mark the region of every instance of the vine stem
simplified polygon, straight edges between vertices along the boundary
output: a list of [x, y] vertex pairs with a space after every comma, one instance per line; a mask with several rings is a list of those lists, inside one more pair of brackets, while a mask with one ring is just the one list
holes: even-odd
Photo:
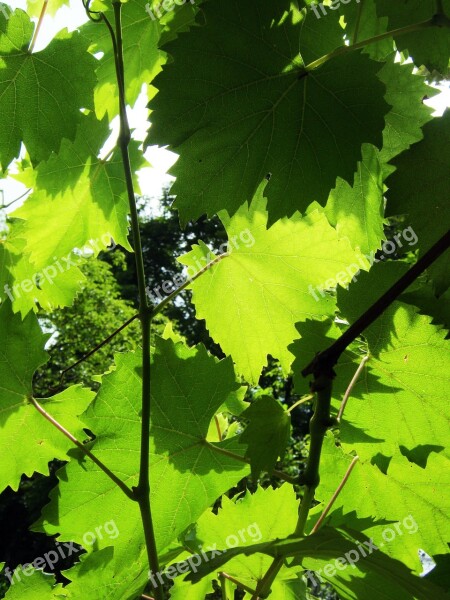
[[340, 422], [347, 403], [350, 395], [360, 375], [363, 370], [366, 363], [369, 359], [368, 355], [364, 356], [353, 377], [351, 380], [349, 385], [345, 392], [339, 411], [337, 417], [337, 421]]
[[38, 22], [31, 41], [28, 50], [29, 53], [32, 53], [34, 49], [40, 30], [45, 16], [49, 0], [44, 0]]
[[81, 442], [62, 425], [41, 406], [35, 398], [30, 398], [31, 403], [41, 415], [65, 436], [98, 466], [126, 495], [130, 500], [135, 500], [133, 491], [122, 481], [101, 461]]
[[[106, 16], [102, 13], [102, 17], [110, 32], [114, 50], [116, 72], [119, 95], [119, 110], [120, 122], [119, 145], [121, 152], [130, 210], [133, 244], [135, 255], [139, 297], [139, 317], [141, 322], [142, 340], [142, 399], [140, 465], [138, 485], [133, 490], [135, 498], [139, 504], [145, 537], [148, 560], [150, 568], [154, 573], [159, 572], [159, 563], [150, 500], [150, 426], [151, 404], [151, 371], [150, 338], [151, 316], [148, 309], [145, 286], [145, 273], [137, 207], [136, 203], [130, 159], [128, 150], [131, 139], [131, 134], [126, 109], [125, 86], [125, 73], [123, 57], [123, 46], [121, 12], [121, 4], [119, 0], [112, 0], [115, 20], [115, 34]], [[164, 600], [165, 596], [163, 588], [158, 585], [153, 592], [156, 600]]]
[[356, 464], [359, 460], [359, 456], [355, 456], [349, 466], [343, 478], [335, 492], [333, 494], [330, 500], [326, 506], [318, 520], [312, 529], [310, 535], [314, 534], [319, 528], [323, 522], [336, 500], [349, 478], [352, 471]]

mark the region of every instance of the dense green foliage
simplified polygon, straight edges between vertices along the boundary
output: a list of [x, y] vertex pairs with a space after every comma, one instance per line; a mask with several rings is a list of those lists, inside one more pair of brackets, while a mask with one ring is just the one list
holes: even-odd
[[[11, 580], [6, 599], [174, 600], [203, 598], [292, 600], [326, 594], [323, 582], [341, 599], [443, 600], [449, 597], [448, 560], [450, 498], [447, 395], [450, 383], [449, 314], [448, 207], [450, 112], [436, 118], [422, 100], [437, 93], [428, 83], [447, 77], [450, 57], [450, 1], [353, 0], [321, 4], [283, 0], [210, 0], [199, 2], [83, 1], [91, 19], [73, 33], [63, 30], [42, 50], [34, 51], [44, 11], [5, 8], [0, 11], [0, 164], [4, 177], [14, 176], [32, 192], [8, 218], [0, 242], [0, 444], [2, 459], [0, 491], [10, 494], [58, 468], [46, 506], [30, 501], [33, 530], [42, 534], [48, 550], [17, 570], [7, 554], [3, 581]], [[160, 217], [147, 219], [144, 197], [139, 221], [137, 171], [144, 166], [146, 146], [167, 145], [180, 156], [172, 170], [175, 214], [166, 193]], [[141, 92], [147, 96], [150, 127], [143, 143], [129, 137], [125, 102], [133, 108]], [[366, 315], [375, 301], [431, 251], [433, 257], [408, 286], [387, 299], [375, 321]], [[310, 361], [358, 323], [363, 314], [364, 324], [329, 363], [317, 361], [307, 377], [301, 374]], [[106, 156], [103, 150], [117, 116], [121, 126], [116, 145]], [[421, 578], [423, 551], [433, 558], [438, 567]], [[84, 356], [128, 321], [129, 326], [85, 360]], [[305, 438], [304, 417], [312, 414], [309, 437]]]

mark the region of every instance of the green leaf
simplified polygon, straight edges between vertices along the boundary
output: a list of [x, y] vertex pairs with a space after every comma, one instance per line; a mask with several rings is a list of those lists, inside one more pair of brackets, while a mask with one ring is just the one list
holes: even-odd
[[[195, 539], [185, 541], [193, 553], [207, 552], [213, 549], [218, 549], [233, 553], [237, 550], [258, 542], [264, 543], [276, 538], [283, 538], [289, 535], [295, 530], [298, 505], [293, 487], [284, 483], [279, 489], [263, 489], [258, 487], [254, 494], [246, 493], [244, 497], [234, 500], [223, 497], [221, 508], [216, 515], [210, 511], [204, 513], [197, 522], [195, 529]], [[269, 557], [255, 554], [245, 558], [237, 554], [233, 559], [232, 555], [228, 563], [224, 555], [223, 560], [228, 564], [225, 572], [254, 590], [272, 562]], [[283, 567], [273, 588], [274, 598], [300, 598], [305, 585], [297, 579], [296, 570]], [[170, 595], [173, 600], [181, 598], [182, 592], [188, 592], [191, 586], [195, 591], [200, 584], [190, 584], [186, 579], [176, 578], [174, 588], [177, 593]], [[207, 561], [202, 562], [199, 569], [203, 572], [210, 571]], [[299, 596], [289, 595], [289, 587], [293, 587]], [[212, 573], [206, 580], [211, 582], [216, 574]], [[201, 598], [200, 593], [195, 599]]]
[[[309, 570], [322, 570], [327, 565], [331, 566], [323, 577], [332, 584], [343, 599], [364, 598], [368, 600], [378, 600], [381, 592], [386, 600], [428, 600], [432, 597], [441, 600], [448, 598], [440, 588], [412, 574], [402, 563], [371, 547], [371, 541], [364, 536], [351, 530], [324, 527], [316, 533], [305, 538], [292, 538], [228, 550], [226, 554], [222, 554], [218, 557], [213, 557], [210, 562], [201, 564], [197, 573], [187, 577], [194, 582], [206, 574], [221, 567], [231, 559], [243, 554], [248, 556], [258, 552], [271, 556], [282, 557], [294, 556], [293, 566], [299, 565]], [[317, 583], [313, 573], [309, 573], [308, 577], [312, 583]], [[339, 568], [334, 566], [336, 559], [341, 559]]]
[[[158, 48], [161, 26], [157, 19], [153, 20], [147, 12], [146, 7], [151, 5], [145, 0], [129, 0], [122, 8], [122, 18], [124, 61], [126, 68], [126, 102], [133, 107], [145, 83], [149, 85], [160, 70], [164, 60], [164, 55]], [[97, 117], [101, 119], [107, 114], [110, 120], [119, 113], [119, 100], [113, 49], [110, 34], [107, 28], [95, 23], [90, 22], [82, 27], [82, 33], [92, 41], [91, 52], [102, 53], [97, 70], [98, 83], [95, 89], [95, 105]]]
[[[11, 585], [6, 594], [5, 598], [8, 600], [60, 600], [64, 598], [70, 597], [62, 584], [55, 584], [55, 576], [46, 574], [39, 570], [31, 570], [30, 575], [20, 575], [20, 581], [14, 580], [14, 585]], [[20, 566], [16, 568], [20, 569]]]
[[[450, 219], [450, 205], [448, 201], [448, 191], [450, 183], [450, 110], [447, 110], [443, 117], [434, 119], [424, 127], [424, 140], [411, 147], [409, 151], [402, 154], [392, 162], [397, 170], [387, 179], [387, 211], [388, 215], [407, 215], [406, 219], [417, 235], [421, 256], [447, 232]], [[437, 293], [441, 295], [450, 285], [450, 266], [447, 258], [443, 256], [436, 261], [429, 270], [434, 281]]]
[[[59, 9], [70, 4], [70, 0], [49, 0], [46, 9], [46, 15], [53, 16], [57, 13]], [[39, 17], [41, 13], [42, 9], [42, 3], [36, 0], [27, 0], [27, 6], [26, 10], [27, 14], [31, 17]]]
[[[280, 220], [267, 230], [267, 215], [261, 189], [249, 208], [245, 206], [231, 219], [221, 216], [228, 234], [230, 254], [219, 262], [191, 284], [198, 319], [205, 319], [210, 334], [226, 354], [231, 354], [237, 369], [249, 382], [257, 382], [262, 368], [266, 363], [268, 354], [279, 359], [284, 371], [288, 372], [293, 356], [286, 346], [298, 336], [294, 323], [310, 318], [322, 319], [326, 315], [332, 316], [335, 309], [334, 299], [321, 290], [338, 285], [337, 278], [343, 273], [341, 284], [348, 283], [359, 268], [367, 268], [368, 263], [360, 254], [351, 249], [348, 240], [339, 238], [321, 211], [315, 210], [302, 219], [297, 213], [293, 218]], [[189, 267], [188, 272], [196, 272], [214, 256], [203, 243], [178, 260]], [[352, 275], [345, 271], [352, 266]]]
[[[238, 389], [230, 360], [219, 361], [208, 355], [203, 346], [188, 348], [184, 344], [158, 338], [153, 358], [151, 445], [151, 499], [158, 549], [163, 550], [193, 522], [222, 494], [233, 486], [249, 472], [248, 466], [230, 456], [229, 451], [242, 456], [243, 450], [236, 437], [217, 443], [208, 443], [206, 437], [210, 421], [232, 391]], [[92, 531], [92, 523], [98, 523], [100, 515], [106, 515], [104, 520], [114, 520], [120, 534], [115, 541], [114, 563], [120, 564], [125, 557], [136, 556], [136, 563], [129, 566], [142, 586], [146, 580], [144, 543], [139, 509], [88, 458], [78, 462], [73, 460], [61, 471], [59, 488], [51, 493], [52, 503], [45, 508], [39, 527], [43, 526], [48, 534], [59, 534], [60, 539], [70, 539], [86, 546], [82, 532]], [[97, 436], [92, 451], [129, 486], [137, 485], [139, 465], [141, 393], [141, 359], [138, 353], [117, 354], [115, 370], [103, 377], [102, 386], [94, 402], [85, 414], [83, 422]], [[98, 550], [110, 544], [110, 539], [105, 538], [97, 540]]]
[[[4, 447], [8, 448], [8, 461], [2, 470], [0, 481], [0, 490], [9, 485], [14, 490], [18, 489], [22, 473], [30, 478], [35, 471], [45, 475], [49, 474], [48, 464], [52, 459], [68, 460], [67, 452], [74, 448], [74, 444], [44, 418], [30, 402], [24, 400], [19, 402], [12, 400], [2, 403], [2, 411], [0, 439]], [[94, 393], [90, 390], [77, 385], [73, 386], [49, 399], [38, 400], [42, 407], [61, 424], [79, 439], [84, 440], [86, 436], [81, 422], [78, 417], [93, 399]]]
[[[81, 561], [69, 570], [63, 571], [64, 576], [72, 582], [64, 588], [69, 599], [78, 600], [87, 596], [90, 600], [134, 600], [140, 597], [143, 590], [143, 584], [145, 565], [145, 561], [142, 556], [130, 555], [123, 555], [121, 560], [114, 560], [115, 552], [111, 545], [98, 551], [85, 555], [80, 556]], [[140, 573], [141, 577], [136, 577], [136, 572]]]
[[32, 377], [37, 368], [42, 365], [48, 360], [48, 354], [43, 350], [47, 337], [42, 332], [36, 317], [32, 314], [22, 322], [19, 316], [12, 313], [10, 302], [6, 301], [0, 305], [0, 338], [2, 342], [0, 350], [0, 399], [4, 410], [7, 403], [12, 407], [19, 405], [32, 395]]
[[18, 157], [22, 139], [32, 160], [39, 161], [47, 159], [52, 151], [57, 152], [63, 138], [74, 139], [77, 125], [81, 118], [80, 108], [93, 109], [93, 87], [95, 83], [94, 69], [96, 61], [87, 51], [86, 41], [77, 33], [68, 34], [66, 30], [58, 34], [47, 48], [39, 52], [31, 54], [27, 51], [33, 32], [33, 25], [26, 13], [17, 9], [8, 20], [0, 13], [0, 110], [3, 116], [3, 121], [0, 136], [0, 164], [4, 170], [13, 159]]
[[[422, 569], [417, 550], [421, 548], [431, 555], [447, 552], [450, 527], [448, 516], [450, 505], [447, 489], [449, 482], [448, 460], [444, 455], [431, 452], [424, 469], [398, 454], [390, 460], [385, 474], [376, 466], [359, 461], [353, 469], [348, 482], [341, 491], [326, 521], [336, 527], [345, 526], [360, 531], [373, 538], [376, 544], [382, 551], [399, 560], [420, 575]], [[315, 497], [325, 506], [341, 482], [353, 457], [345, 454], [336, 444], [332, 434], [328, 434], [324, 442], [320, 469], [321, 481]]]
[[[436, 70], [445, 74], [448, 70], [450, 54], [450, 32], [448, 26], [431, 27], [421, 31], [399, 35], [394, 37], [398, 50], [407, 52], [417, 66], [425, 65], [429, 71]], [[389, 31], [429, 20], [437, 13], [437, 5], [435, 0], [403, 0], [403, 2], [393, 2], [389, 0], [376, 0], [378, 16], [387, 16], [389, 20]], [[447, 16], [450, 14], [450, 0], [443, 0], [443, 8]]]
[[[125, 248], [132, 250], [128, 240], [128, 200], [120, 152], [116, 149], [109, 160], [101, 160], [97, 155], [109, 132], [107, 120], [99, 121], [92, 115], [82, 119], [74, 144], [64, 139], [59, 156], [53, 155], [48, 161], [39, 165], [35, 173], [36, 186], [34, 192], [13, 215], [25, 220], [22, 236], [28, 241], [26, 249], [36, 270], [42, 269], [58, 260], [64, 269], [74, 248], [85, 249], [95, 256], [111, 243], [111, 239]], [[138, 168], [144, 163], [137, 143], [133, 142], [130, 150], [133, 167]], [[31, 176], [26, 172], [25, 177]]]
[[[346, 32], [352, 43], [360, 42], [374, 37], [387, 32], [388, 19], [386, 17], [378, 18], [376, 12], [376, 0], [364, 0], [359, 2], [353, 1], [344, 7], [345, 11], [344, 16], [346, 24]], [[364, 51], [368, 53], [372, 59], [383, 61], [388, 55], [392, 53], [393, 45], [391, 39], [386, 39], [379, 42], [367, 45]]]
[[[385, 99], [393, 107], [387, 114], [385, 120], [385, 127], [383, 131], [383, 147], [379, 154], [381, 162], [386, 163], [409, 147], [423, 138], [422, 127], [432, 119], [433, 109], [424, 104], [424, 99], [434, 97], [439, 91], [427, 85], [424, 77], [414, 73], [414, 65], [406, 64], [402, 65], [395, 61], [395, 55], [391, 55], [379, 72], [379, 77], [386, 87]], [[384, 174], [389, 175], [391, 168], [384, 166]]]
[[23, 318], [32, 310], [37, 312], [40, 308], [49, 312], [56, 308], [71, 305], [76, 294], [80, 289], [81, 284], [85, 282], [85, 277], [77, 266], [84, 261], [81, 256], [73, 253], [65, 260], [60, 260], [56, 257], [40, 271], [32, 264], [29, 253], [25, 249], [27, 241], [23, 238], [24, 226], [24, 221], [15, 220], [10, 226], [10, 232], [4, 244], [0, 245], [0, 270], [3, 274], [0, 284], [0, 293], [3, 299], [9, 298], [12, 302], [14, 312], [20, 312]]
[[[417, 309], [396, 301], [364, 333], [371, 356], [367, 366], [375, 377], [364, 381], [364, 395], [360, 399], [351, 398], [345, 411], [341, 432], [342, 441], [358, 451], [359, 456], [371, 458], [377, 451], [390, 457], [397, 451], [399, 444], [411, 449], [419, 445], [433, 444], [443, 448], [447, 447], [449, 411], [446, 399], [450, 378], [450, 342], [445, 339], [447, 331], [431, 324], [431, 317], [419, 315]], [[338, 291], [338, 303], [343, 315], [353, 323], [393, 282], [398, 280], [407, 266], [394, 263], [380, 263], [373, 268], [369, 274], [363, 274], [348, 292]], [[390, 414], [390, 419], [377, 419], [376, 414]]]
[[249, 421], [240, 438], [241, 443], [248, 445], [245, 456], [250, 459], [252, 475], [256, 481], [262, 470], [272, 474], [278, 459], [282, 460], [284, 456], [290, 436], [290, 417], [279, 402], [268, 396], [258, 397], [240, 416], [241, 419]]
[[381, 241], [384, 236], [383, 227], [384, 222], [383, 213], [383, 180], [382, 169], [378, 151], [372, 145], [363, 145], [363, 159], [358, 164], [358, 170], [355, 175], [353, 186], [349, 185], [345, 180], [338, 178], [336, 188], [331, 192], [324, 212], [330, 223], [335, 227], [340, 237], [346, 237], [350, 240], [353, 247], [359, 247], [362, 252], [366, 254], [379, 249], [381, 245]]
[[[380, 65], [358, 52], [348, 53], [303, 76], [302, 56], [310, 57], [312, 40], [309, 28], [305, 29], [303, 45], [302, 23], [298, 11], [288, 14], [290, 3], [284, 0], [281, 6], [251, 0], [243, 5], [235, 0], [220, 0], [207, 3], [201, 9], [207, 24], [182, 34], [164, 47], [173, 58], [154, 82], [159, 92], [149, 106], [154, 110], [148, 144], [170, 145], [181, 156], [172, 170], [177, 179], [172, 189], [177, 196], [176, 204], [183, 222], [204, 214], [211, 215], [224, 208], [231, 214], [254, 195], [267, 173], [273, 174], [266, 189], [270, 222], [299, 210], [304, 211], [313, 200], [325, 201], [338, 175], [349, 181], [353, 175], [363, 142], [381, 146], [380, 134], [388, 107], [383, 98], [384, 85], [375, 77]], [[321, 23], [322, 48], [332, 50], [337, 39], [343, 44], [342, 30], [336, 18], [330, 16]], [[309, 15], [314, 27], [315, 17]]]

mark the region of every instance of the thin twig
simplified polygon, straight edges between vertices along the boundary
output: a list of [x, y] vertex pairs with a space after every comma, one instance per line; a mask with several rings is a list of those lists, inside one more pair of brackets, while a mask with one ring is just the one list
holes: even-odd
[[40, 414], [66, 437], [86, 455], [124, 492], [126, 496], [132, 500], [135, 500], [132, 490], [122, 481], [101, 461], [87, 449], [85, 445], [81, 442], [53, 417], [39, 404], [35, 398], [31, 398], [30, 401]]
[[29, 188], [22, 194], [18, 197], [11, 201], [7, 204], [2, 204], [0, 207], [0, 209], [6, 209], [13, 205], [14, 204], [19, 201], [27, 195], [32, 191], [31, 188]]
[[346, 390], [337, 416], [337, 421], [340, 422], [347, 403], [352, 390], [358, 379], [366, 363], [369, 359], [368, 355], [364, 356], [353, 377], [349, 385]]
[[302, 404], [310, 401], [314, 399], [314, 396], [310, 394], [303, 398], [302, 398], [296, 402], [290, 407], [287, 410], [288, 413], [290, 413], [296, 408]]
[[347, 481], [354, 467], [358, 461], [360, 457], [355, 456], [349, 466], [343, 478], [335, 492], [333, 494], [330, 500], [325, 508], [322, 513], [320, 517], [312, 529], [310, 535], [314, 534], [319, 528], [323, 522]]
[[136, 313], [122, 325], [106, 338], [81, 358], [71, 365], [63, 370], [62, 370], [61, 374], [60, 383], [62, 383], [65, 373], [73, 369], [86, 360], [108, 343], [118, 334], [124, 329], [132, 323], [135, 319], [139, 317], [139, 313]]
[[31, 54], [33, 51], [40, 31], [45, 15], [47, 9], [48, 3], [49, 0], [44, 0], [43, 4], [37, 25], [30, 43], [28, 51]]
[[227, 579], [233, 583], [239, 588], [251, 594], [255, 594], [255, 590], [244, 584], [232, 576], [224, 572], [222, 572], [219, 574], [221, 578]]

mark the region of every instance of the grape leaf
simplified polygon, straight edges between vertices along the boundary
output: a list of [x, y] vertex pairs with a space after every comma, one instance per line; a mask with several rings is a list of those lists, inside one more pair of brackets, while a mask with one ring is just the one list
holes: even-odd
[[[231, 392], [238, 389], [230, 360], [219, 361], [208, 355], [204, 347], [187, 348], [184, 344], [158, 338], [153, 358], [151, 448], [151, 498], [158, 549], [163, 550], [172, 541], [224, 492], [232, 487], [249, 472], [247, 465], [229, 456], [230, 451], [242, 456], [244, 450], [235, 437], [219, 443], [207, 443], [206, 437], [210, 421]], [[83, 544], [82, 532], [89, 531], [98, 523], [100, 513], [104, 520], [114, 520], [121, 535], [115, 541], [114, 564], [131, 555], [141, 558], [129, 567], [143, 586], [146, 580], [144, 544], [140, 514], [137, 504], [131, 502], [90, 460], [72, 461], [60, 473], [59, 490], [51, 493], [52, 502], [45, 508], [38, 526], [51, 534], [58, 533], [61, 539], [69, 539]], [[96, 436], [93, 452], [130, 487], [137, 484], [139, 464], [141, 393], [141, 361], [139, 353], [127, 353], [116, 356], [116, 369], [103, 377], [101, 388], [94, 402], [84, 415], [83, 422]], [[98, 540], [98, 550], [109, 544], [109, 539]]]
[[[149, 84], [160, 70], [164, 60], [164, 55], [158, 48], [161, 25], [157, 19], [153, 20], [147, 12], [146, 7], [151, 5], [145, 0], [129, 0], [122, 10], [122, 19], [124, 62], [126, 66], [126, 101], [130, 106], [134, 106], [144, 84]], [[82, 33], [92, 41], [91, 51], [102, 53], [97, 70], [98, 83], [94, 91], [96, 113], [99, 120], [107, 114], [110, 120], [119, 113], [119, 100], [115, 69], [114, 54], [110, 34], [106, 27], [102, 27], [95, 23], [90, 22], [82, 27]]]
[[[271, 223], [283, 216], [291, 216], [297, 209], [303, 212], [313, 200], [325, 201], [338, 175], [350, 181], [361, 153], [361, 144], [365, 142], [381, 146], [380, 134], [388, 107], [383, 98], [384, 86], [375, 75], [381, 66], [358, 52], [339, 57], [304, 76], [299, 50], [307, 55], [311, 38], [306, 33], [305, 50], [302, 46], [302, 22], [292, 23], [293, 15], [286, 14], [290, 4], [286, 0], [274, 10], [274, 5], [251, 0], [243, 6], [236, 1], [219, 0], [205, 4], [202, 10], [207, 25], [182, 34], [164, 47], [173, 58], [153, 82], [159, 92], [149, 106], [154, 110], [148, 144], [169, 145], [181, 155], [171, 172], [178, 178], [172, 189], [177, 196], [176, 202], [182, 222], [205, 214], [211, 215], [224, 208], [231, 214], [256, 193], [258, 187], [268, 173], [273, 174], [266, 191]], [[322, 37], [326, 40], [339, 38], [343, 44], [342, 30], [337, 20], [329, 16], [323, 23]]]
[[383, 214], [383, 176], [379, 153], [375, 147], [364, 144], [362, 150], [363, 159], [358, 164], [358, 170], [355, 175], [353, 186], [349, 185], [345, 180], [338, 178], [336, 187], [332, 190], [324, 211], [331, 225], [335, 226], [339, 237], [346, 237], [350, 240], [353, 247], [359, 247], [362, 252], [366, 254], [379, 249], [381, 245], [381, 241], [384, 236], [383, 225], [384, 221]]
[[[48, 464], [52, 459], [68, 460], [67, 452], [74, 448], [74, 444], [52, 425], [38, 412], [34, 406], [26, 401], [18, 402], [11, 401], [2, 403], [2, 412], [0, 438], [4, 451], [8, 457], [8, 461], [2, 469], [0, 484], [2, 491], [8, 484], [14, 490], [18, 489], [22, 473], [30, 477], [36, 472], [49, 475]], [[47, 400], [39, 400], [41, 406], [73, 434], [81, 440], [86, 438], [81, 421], [74, 415], [79, 415], [88, 405], [92, 400], [94, 393], [90, 390], [77, 385], [71, 387]], [[26, 439], [26, 444], [17, 443], [22, 439]]]
[[[298, 336], [294, 323], [309, 318], [321, 319], [326, 315], [333, 315], [335, 308], [334, 299], [318, 290], [338, 285], [336, 279], [342, 272], [348, 283], [352, 276], [344, 271], [351, 266], [353, 274], [360, 268], [367, 268], [367, 260], [350, 248], [348, 240], [339, 238], [321, 211], [315, 210], [302, 219], [297, 213], [293, 218], [280, 220], [267, 230], [267, 215], [261, 189], [248, 210], [245, 206], [232, 218], [228, 219], [225, 214], [221, 216], [228, 234], [230, 255], [224, 258], [191, 284], [197, 318], [204, 319], [211, 335], [226, 354], [231, 354], [237, 369], [248, 381], [257, 382], [262, 368], [266, 363], [268, 353], [279, 359], [283, 369], [288, 372], [293, 357], [286, 346]], [[211, 260], [208, 248], [202, 243], [179, 260], [195, 272]]]
[[[246, 493], [244, 497], [236, 501], [223, 496], [221, 508], [217, 514], [207, 510], [198, 520], [195, 529], [195, 537], [192, 541], [189, 537], [184, 541], [194, 554], [217, 548], [232, 553], [235, 546], [244, 547], [259, 541], [264, 542], [288, 536], [295, 530], [298, 505], [293, 487], [284, 483], [279, 489], [263, 489], [258, 487], [254, 494]], [[256, 554], [247, 558], [237, 556], [228, 562], [226, 573], [253, 589], [270, 566], [271, 560], [266, 556]], [[275, 598], [299, 598], [304, 590], [304, 583], [296, 578], [296, 570], [283, 567], [272, 589]], [[171, 596], [172, 600], [180, 600], [191, 588], [197, 592], [200, 588], [201, 582], [193, 585], [184, 579], [177, 578]], [[208, 592], [212, 591], [211, 582], [216, 574], [214, 573], [205, 579], [210, 582]], [[289, 596], [289, 589], [291, 585], [299, 596]], [[199, 593], [193, 600], [204, 596]], [[282, 513], [283, 519], [279, 518]]]
[[[56, 458], [67, 459], [67, 451], [73, 447], [73, 443], [45, 419], [28, 400], [32, 394], [32, 378], [36, 369], [47, 361], [47, 354], [43, 349], [48, 336], [43, 334], [34, 315], [29, 315], [23, 322], [18, 315], [13, 315], [9, 301], [0, 304], [0, 338], [2, 342], [0, 353], [0, 438], [5, 458], [0, 477], [0, 491], [8, 486], [17, 491], [22, 474], [30, 476], [36, 471], [48, 475], [48, 462]], [[85, 409], [92, 399], [94, 393], [79, 386], [74, 386], [48, 400], [41, 400], [42, 405], [60, 422], [75, 434], [85, 437], [81, 423], [74, 415], [79, 414]]]
[[68, 261], [58, 260], [57, 258], [39, 272], [30, 260], [30, 255], [25, 251], [26, 241], [22, 236], [24, 222], [17, 220], [10, 227], [10, 231], [6, 240], [0, 247], [0, 270], [2, 274], [0, 285], [0, 292], [2, 299], [8, 297], [12, 302], [14, 312], [20, 312], [23, 318], [32, 310], [37, 312], [40, 308], [49, 312], [58, 307], [69, 306], [86, 278], [77, 266], [84, 262], [82, 256], [72, 253]]
[[[360, 42], [374, 37], [387, 32], [388, 19], [385, 17], [379, 18], [377, 17], [375, 0], [363, 0], [363, 2], [352, 2], [344, 7], [345, 11], [344, 16], [346, 24], [346, 32], [352, 43]], [[380, 41], [376, 43], [372, 43], [366, 46], [365, 51], [375, 60], [379, 60], [383, 61], [392, 51], [393, 47], [392, 40], [388, 38]]]
[[283, 459], [290, 436], [290, 417], [279, 402], [268, 396], [261, 396], [254, 401], [239, 417], [249, 422], [240, 437], [241, 442], [248, 445], [246, 456], [250, 461], [253, 479], [257, 480], [262, 470], [272, 474], [278, 458]]
[[[427, 85], [424, 77], [413, 72], [414, 68], [410, 63], [401, 65], [395, 61], [395, 57], [393, 54], [385, 63], [379, 73], [379, 77], [386, 87], [385, 99], [393, 107], [387, 114], [385, 120], [385, 127], [383, 131], [383, 146], [380, 152], [380, 159], [383, 163], [387, 163], [395, 156], [399, 154], [423, 138], [422, 127], [432, 119], [432, 109], [423, 102], [425, 98], [433, 98], [439, 91]], [[385, 165], [383, 174], [387, 175], [391, 172]]]
[[[256, 552], [283, 558], [295, 556], [290, 565], [306, 567], [309, 572], [307, 576], [313, 584], [318, 585], [311, 570], [325, 571], [324, 576], [339, 592], [341, 598], [352, 600], [357, 596], [373, 600], [380, 598], [380, 591], [387, 600], [409, 599], [427, 600], [431, 597], [441, 600], [448, 598], [440, 588], [414, 575], [400, 562], [373, 548], [366, 536], [347, 528], [335, 529], [323, 526], [316, 534], [301, 538], [291, 538], [245, 547], [233, 548], [217, 557], [212, 557], [211, 561], [200, 565], [197, 573], [188, 575], [189, 579], [195, 582], [206, 574], [221, 567], [229, 561], [241, 555], [251, 556]], [[342, 559], [338, 568], [332, 564], [337, 558]], [[353, 595], [356, 588], [358, 596]], [[323, 569], [327, 565], [332, 568]]]
[[[64, 587], [60, 584], [55, 585], [55, 576], [46, 574], [39, 570], [31, 570], [30, 575], [21, 575], [19, 580], [14, 579], [14, 585], [11, 585], [6, 594], [5, 598], [8, 600], [60, 600], [69, 597]], [[20, 566], [16, 568], [20, 569]]]
[[32, 395], [32, 377], [37, 368], [47, 362], [48, 356], [44, 349], [48, 336], [44, 335], [41, 330], [36, 317], [30, 314], [23, 322], [19, 316], [12, 313], [10, 301], [5, 301], [0, 306], [0, 338], [2, 342], [0, 349], [0, 377], [1, 385], [0, 390], [2, 406], [8, 403], [13, 407], [19, 405]]
[[[450, 32], [448, 26], [434, 27], [411, 33], [399, 35], [394, 38], [398, 49], [402, 51], [406, 50], [417, 66], [425, 65], [429, 71], [436, 70], [445, 74], [448, 70], [450, 55]], [[393, 2], [389, 0], [376, 0], [377, 12], [379, 16], [387, 16], [389, 20], [389, 30], [398, 29], [416, 23], [420, 23], [431, 19], [437, 12], [435, 0], [403, 0], [403, 2]], [[443, 8], [446, 14], [450, 15], [450, 0], [443, 0]]]
[[[58, 10], [64, 6], [68, 6], [71, 0], [49, 0], [46, 9], [46, 15], [53, 16], [57, 13]], [[27, 6], [26, 10], [27, 14], [31, 17], [39, 17], [41, 13], [42, 9], [42, 3], [37, 0], [27, 0]]]
[[0, 13], [0, 109], [3, 119], [0, 135], [0, 164], [4, 170], [14, 158], [18, 156], [22, 139], [32, 160], [38, 161], [47, 159], [52, 151], [57, 152], [63, 138], [74, 139], [77, 125], [81, 118], [80, 108], [93, 109], [93, 87], [96, 81], [94, 71], [96, 60], [87, 51], [87, 42], [77, 33], [60, 32], [47, 48], [39, 52], [30, 54], [27, 49], [33, 33], [33, 25], [24, 11], [17, 10], [7, 19]]
[[[450, 219], [450, 205], [448, 201], [448, 191], [450, 183], [450, 110], [447, 110], [443, 117], [433, 120], [424, 127], [424, 139], [411, 147], [409, 151], [402, 154], [393, 161], [396, 171], [387, 179], [387, 215], [407, 214], [407, 223], [410, 223], [419, 239], [420, 254], [423, 254], [447, 232]], [[442, 256], [428, 269], [435, 282], [436, 290], [441, 295], [450, 285], [450, 264], [447, 256]]]
[[[128, 200], [120, 153], [117, 149], [107, 161], [96, 157], [109, 130], [107, 120], [99, 121], [92, 115], [82, 119], [74, 144], [64, 139], [59, 156], [53, 155], [48, 161], [39, 165], [35, 173], [36, 185], [35, 191], [13, 215], [25, 220], [23, 236], [27, 241], [27, 250], [36, 270], [42, 269], [59, 259], [63, 267], [74, 248], [82, 249], [87, 246], [94, 255], [111, 243], [111, 239], [125, 248], [132, 250], [128, 240]], [[134, 168], [139, 168], [144, 162], [137, 147], [138, 142], [132, 142], [130, 152]], [[58, 229], [56, 233], [53, 220], [57, 219]], [[50, 211], [53, 219], [47, 219]], [[31, 176], [26, 172], [25, 177]]]
[[[355, 448], [361, 457], [371, 458], [377, 451], [391, 457], [401, 444], [410, 449], [418, 445], [431, 443], [443, 447], [447, 447], [449, 411], [446, 399], [450, 378], [450, 342], [445, 339], [447, 331], [431, 324], [431, 317], [419, 315], [414, 307], [395, 301], [364, 333], [370, 354], [368, 366], [375, 379], [366, 379], [364, 395], [359, 399], [351, 398], [345, 410], [341, 431], [342, 441]], [[407, 270], [407, 265], [395, 263], [380, 263], [373, 268], [369, 274], [362, 273], [358, 281], [351, 286], [348, 292], [338, 290], [338, 305], [344, 317], [353, 322]], [[378, 414], [388, 412], [390, 416], [388, 420], [376, 418]]]
[[[449, 477], [448, 460], [445, 456], [431, 452], [425, 470], [398, 453], [390, 462], [385, 474], [376, 466], [359, 461], [353, 469], [348, 483], [341, 491], [326, 522], [337, 527], [342, 525], [363, 531], [374, 539], [375, 544], [419, 574], [422, 569], [417, 550], [421, 548], [431, 555], [447, 552], [450, 527], [448, 516], [450, 508], [450, 499], [448, 493]], [[353, 457], [346, 454], [336, 446], [333, 435], [329, 433], [324, 442], [320, 467], [321, 479], [316, 498], [326, 505], [339, 485]], [[388, 527], [395, 531], [396, 535], [383, 533]], [[379, 420], [384, 412], [379, 411]], [[395, 528], [395, 523], [399, 523], [399, 529]]]

